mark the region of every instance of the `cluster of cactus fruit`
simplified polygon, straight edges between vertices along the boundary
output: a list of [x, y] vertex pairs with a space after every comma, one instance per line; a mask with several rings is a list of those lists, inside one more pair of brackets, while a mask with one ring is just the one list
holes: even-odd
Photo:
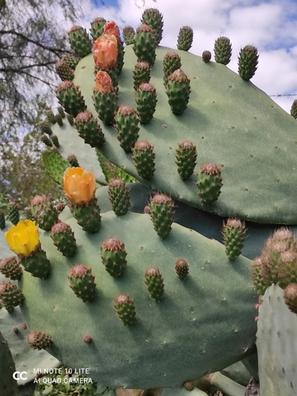
[[[201, 207], [204, 214], [217, 211], [222, 196], [230, 171], [222, 162], [220, 154], [215, 163], [213, 153], [197, 139], [181, 138], [171, 140], [161, 128], [167, 128], [166, 122], [159, 124], [161, 115], [170, 111], [168, 119], [188, 134], [187, 127], [182, 122], [193, 116], [198, 128], [201, 114], [194, 114], [191, 99], [195, 79], [188, 64], [194, 56], [187, 53], [193, 43], [193, 29], [184, 25], [179, 32], [177, 44], [178, 51], [165, 51], [159, 47], [163, 30], [163, 17], [157, 9], [146, 9], [142, 15], [141, 25], [136, 29], [128, 25], [123, 31], [125, 48], [116, 23], [98, 17], [91, 23], [90, 36], [85, 28], [76, 25], [69, 31], [69, 40], [73, 53], [63, 56], [56, 65], [56, 71], [62, 81], [57, 88], [56, 93], [60, 106], [56, 115], [49, 109], [46, 113], [46, 119], [39, 124], [43, 142], [57, 155], [64, 152], [66, 125], [78, 135], [81, 142], [77, 149], [83, 151], [87, 145], [99, 155], [111, 153], [111, 161], [132, 171], [137, 178], [151, 188], [149, 201], [143, 203], [142, 208], [145, 214], [133, 215], [133, 200], [130, 187], [120, 177], [108, 180], [106, 191], [113, 213], [103, 211], [98, 197], [96, 176], [80, 165], [81, 159], [87, 162], [87, 153], [78, 160], [74, 153], [58, 164], [51, 164], [56, 181], [62, 182], [68, 209], [61, 213], [48, 196], [37, 195], [31, 200], [30, 219], [20, 219], [17, 204], [11, 203], [7, 218], [13, 225], [5, 234], [7, 243], [16, 256], [4, 258], [0, 263], [0, 272], [8, 279], [0, 284], [0, 301], [9, 313], [26, 301], [24, 309], [35, 328], [26, 336], [28, 344], [37, 349], [49, 348], [54, 344], [60, 349], [63, 357], [72, 343], [68, 340], [61, 346], [59, 338], [46, 329], [36, 328], [38, 320], [30, 310], [32, 303], [41, 316], [35, 294], [42, 297], [42, 290], [55, 290], [49, 297], [55, 300], [52, 304], [59, 314], [60, 305], [55, 298], [55, 293], [61, 293], [65, 275], [63, 263], [71, 264], [66, 276], [71, 295], [64, 289], [68, 308], [73, 306], [73, 296], [86, 307], [73, 308], [73, 316], [83, 314], [86, 321], [90, 324], [89, 316], [107, 300], [110, 307], [125, 326], [118, 327], [108, 313], [107, 324], [115, 327], [131, 348], [131, 358], [137, 366], [141, 360], [142, 346], [135, 352], [135, 345], [146, 332], [143, 309], [159, 318], [165, 315], [159, 329], [171, 329], [173, 309], [174, 322], [179, 314], [183, 314], [185, 333], [197, 338], [210, 332], [198, 359], [190, 344], [184, 345], [190, 356], [189, 362], [200, 364], [198, 372], [202, 374], [243, 357], [255, 334], [254, 314], [255, 294], [251, 289], [247, 259], [241, 256], [247, 238], [253, 238], [253, 224], [249, 235], [249, 215], [241, 216], [234, 209], [231, 216], [223, 205], [220, 232], [224, 247], [202, 236], [191, 226], [181, 227], [175, 223], [175, 213], [180, 203], [176, 200], [195, 185], [195, 194], [185, 201], [193, 219], [200, 212], [190, 205]], [[284, 289], [284, 300], [291, 311], [297, 314], [297, 244], [295, 235], [287, 228], [280, 228], [267, 240], [260, 257], [254, 259], [251, 265], [253, 282], [257, 293], [262, 296], [273, 283]], [[218, 292], [218, 296], [209, 295], [210, 301], [214, 298], [212, 318], [221, 313], [219, 303], [228, 304], [225, 317], [228, 327], [207, 328], [207, 312], [201, 317], [200, 330], [195, 327], [196, 318], [187, 319], [188, 309], [192, 315], [196, 308], [183, 306], [184, 312], [175, 310], [171, 294], [182, 288], [185, 301], [191, 293], [203, 298], [200, 280], [208, 270], [208, 281], [218, 288], [218, 274], [212, 277], [212, 265], [218, 272], [217, 261], [224, 262], [231, 288]], [[114, 366], [108, 356], [110, 351], [104, 346], [100, 360], [106, 364], [109, 380], [103, 375], [106, 385], [117, 385], [117, 372], [109, 373], [115, 366], [121, 371], [121, 379], [130, 385], [148, 384], [152, 386], [163, 384], [169, 386], [173, 376], [193, 375], [193, 367], [184, 367], [180, 354], [179, 364], [169, 363], [176, 371], [160, 380], [142, 379], [138, 371], [128, 373], [120, 362], [125, 360], [125, 354], [120, 357], [118, 365]], [[255, 74], [258, 62], [258, 50], [249, 44], [241, 49], [239, 56], [239, 74], [242, 80], [249, 81]], [[219, 37], [214, 44], [214, 56], [219, 70], [224, 70], [232, 55], [232, 46], [228, 37]], [[127, 56], [133, 61], [128, 70], [132, 101], [122, 100], [122, 87], [128, 80], [122, 80], [121, 70], [126, 67]], [[226, 349], [222, 355], [227, 354], [217, 363], [212, 360], [221, 354], [211, 348], [219, 334], [226, 345], [234, 339], [234, 352]], [[88, 333], [82, 336], [83, 344], [94, 344], [102, 336]], [[202, 66], [207, 74], [212, 54], [207, 50], [202, 53]], [[174, 175], [179, 187], [160, 183], [158, 177], [162, 171], [163, 180]], [[166, 156], [159, 150], [158, 143], [163, 139], [171, 151]], [[135, 241], [142, 240], [138, 250], [131, 245], [128, 232], [133, 232]], [[187, 243], [189, 258], [177, 253], [184, 250], [178, 236]], [[237, 311], [242, 311], [240, 317], [246, 326], [238, 332]], [[130, 284], [142, 268], [142, 284]], [[167, 343], [156, 336], [155, 344], [162, 343], [161, 353], [165, 354]], [[86, 77], [92, 81], [91, 91], [82, 84]], [[163, 113], [158, 112], [166, 97], [169, 104]], [[291, 115], [297, 119], [297, 103], [292, 105]], [[6, 227], [4, 214], [0, 213], [1, 230]], [[106, 274], [97, 267], [96, 258], [101, 261]], [[182, 333], [178, 333], [170, 344], [175, 345]], [[41, 323], [50, 325], [47, 317], [42, 317]], [[86, 359], [85, 350], [79, 349], [82, 359]], [[243, 289], [241, 295], [236, 287], [237, 281]], [[67, 317], [64, 323], [59, 323], [59, 328], [67, 327]], [[202, 250], [201, 257], [195, 246], [196, 242]], [[161, 262], [152, 262], [149, 253]], [[133, 267], [135, 260], [140, 260], [138, 268]], [[162, 57], [161, 70], [156, 61]], [[235, 287], [236, 302], [231, 299]], [[150, 354], [148, 367], [154, 363]], [[205, 162], [199, 159], [209, 157], [209, 161]], [[123, 333], [124, 329], [129, 329], [132, 333]], [[149, 215], [152, 224], [146, 224]], [[120, 238], [114, 232], [125, 236]]]

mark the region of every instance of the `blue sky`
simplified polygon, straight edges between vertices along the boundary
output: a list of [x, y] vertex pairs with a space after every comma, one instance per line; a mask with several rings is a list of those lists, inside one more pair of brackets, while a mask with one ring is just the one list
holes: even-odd
[[[176, 38], [181, 25], [191, 25], [194, 31], [194, 40], [191, 52], [201, 54], [204, 49], [212, 50], [215, 39], [220, 35], [225, 35], [231, 38], [233, 46], [233, 57], [229, 66], [232, 70], [237, 71], [237, 58], [240, 48], [247, 44], [253, 44], [259, 49], [260, 55], [259, 67], [253, 82], [269, 94], [297, 93], [297, 0], [83, 0], [82, 2], [85, 12], [83, 19], [86, 25], [97, 16], [103, 16], [107, 19], [117, 21], [121, 27], [125, 25], [131, 25], [135, 27], [139, 24], [143, 10], [148, 7], [158, 7], [163, 14], [164, 18], [164, 33], [161, 45], [169, 46], [174, 48], [176, 44]], [[283, 97], [274, 99], [284, 108], [289, 110], [294, 97]]]

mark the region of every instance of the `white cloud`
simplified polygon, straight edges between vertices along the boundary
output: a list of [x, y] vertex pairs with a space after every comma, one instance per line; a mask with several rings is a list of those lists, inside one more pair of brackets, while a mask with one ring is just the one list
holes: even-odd
[[[297, 2], [293, 0], [176, 0], [119, 0], [119, 8], [111, 7], [95, 7], [90, 0], [85, 0], [82, 4], [84, 15], [82, 21], [85, 26], [94, 18], [98, 16], [116, 20], [122, 26], [130, 24], [135, 27], [139, 24], [143, 10], [148, 7], [158, 7], [164, 17], [164, 31], [162, 45], [175, 47], [177, 36], [180, 26], [189, 25], [194, 29], [194, 41], [191, 51], [200, 55], [204, 49], [213, 50], [213, 45], [216, 38], [221, 35], [227, 35], [231, 39], [233, 47], [233, 54], [232, 61], [229, 66], [232, 70], [237, 71], [237, 59], [240, 48], [247, 44], [254, 44], [259, 50], [260, 54], [259, 67], [253, 82], [269, 94], [275, 94], [293, 92], [297, 92], [297, 48], [296, 44], [297, 34]], [[290, 97], [272, 98], [288, 111], [294, 98]]]

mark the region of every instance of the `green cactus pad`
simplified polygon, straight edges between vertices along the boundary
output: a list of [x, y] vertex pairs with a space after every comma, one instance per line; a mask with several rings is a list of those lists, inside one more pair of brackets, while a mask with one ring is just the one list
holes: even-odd
[[277, 396], [282, 395], [291, 396], [295, 396], [297, 392], [296, 358], [297, 354], [297, 315], [291, 312], [284, 302], [283, 293], [282, 289], [275, 285], [267, 290], [259, 310], [259, 315], [257, 337], [257, 343], [259, 366], [260, 388], [261, 396]]
[[[119, 218], [112, 211], [102, 214], [102, 226], [99, 233], [90, 236], [82, 232], [73, 218], [67, 221], [75, 233], [78, 247], [77, 257], [67, 260], [54, 247], [51, 239], [45, 232], [41, 233], [42, 245], [52, 263], [53, 269], [51, 277], [42, 283], [25, 272], [21, 285], [26, 298], [24, 312], [31, 328], [38, 328], [53, 336], [55, 355], [61, 358], [65, 366], [97, 368], [90, 374], [101, 383], [112, 386], [119, 385], [132, 388], [140, 387], [145, 389], [156, 386], [179, 386], [187, 379], [196, 377], [211, 369], [220, 369], [239, 359], [253, 343], [255, 335], [254, 306], [256, 299], [249, 278], [249, 260], [239, 257], [235, 270], [226, 258], [223, 246], [181, 226], [174, 224], [169, 238], [162, 242], [155, 232], [148, 216], [131, 213]], [[70, 266], [80, 262], [91, 267], [97, 284], [98, 298], [95, 303], [85, 305], [67, 286], [67, 276]], [[99, 245], [110, 236], [115, 236], [125, 242], [128, 263], [124, 276], [118, 280], [110, 276], [100, 261]], [[145, 269], [153, 265], [158, 265], [164, 278], [166, 290], [162, 303], [156, 304], [147, 293], [144, 278]], [[113, 299], [124, 293], [134, 299], [137, 316], [135, 326], [125, 327], [113, 310]], [[175, 262], [178, 257], [183, 257], [192, 263], [190, 276], [181, 283], [175, 272]], [[87, 333], [94, 339], [91, 344], [84, 343], [81, 336]], [[146, 356], [146, 365], [141, 363]], [[167, 358], [174, 355], [174, 359]]]
[[[260, 90], [251, 83], [247, 83], [234, 73], [222, 65], [214, 63], [205, 64], [200, 57], [183, 51], [177, 51], [181, 58], [183, 69], [191, 81], [191, 95], [188, 107], [182, 116], [176, 117], [170, 111], [163, 81], [163, 59], [169, 48], [156, 48], [156, 63], [152, 69], [151, 82], [157, 90], [158, 103], [154, 117], [150, 124], [140, 127], [139, 140], [148, 139], [156, 148], [156, 172], [151, 185], [190, 205], [201, 208], [194, 177], [185, 183], [180, 178], [178, 174], [172, 171], [175, 160], [175, 148], [181, 140], [187, 139], [197, 146], [199, 153], [199, 165], [208, 162], [223, 164], [224, 187], [217, 202], [210, 210], [224, 217], [236, 216], [256, 222], [292, 224], [297, 224], [297, 212], [294, 204], [297, 193], [297, 172], [292, 172], [296, 164], [295, 147], [297, 143], [296, 134], [296, 121]], [[80, 61], [76, 69], [74, 82], [79, 86], [90, 111], [95, 114], [92, 98], [94, 84], [93, 75], [94, 63], [91, 55]], [[125, 64], [119, 80], [119, 103], [135, 106], [133, 90], [133, 71], [136, 60], [132, 47], [127, 46], [125, 56]], [[103, 152], [112, 161], [137, 177], [137, 171], [130, 159], [121, 148], [112, 129], [103, 127], [106, 142]]]

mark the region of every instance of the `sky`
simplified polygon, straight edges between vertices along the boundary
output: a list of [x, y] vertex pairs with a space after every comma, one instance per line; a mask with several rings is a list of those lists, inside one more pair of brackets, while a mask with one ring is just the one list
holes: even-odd
[[[190, 25], [194, 31], [193, 45], [190, 51], [199, 55], [206, 49], [213, 51], [214, 41], [219, 35], [225, 35], [231, 39], [233, 50], [232, 62], [227, 67], [237, 72], [237, 61], [240, 48], [247, 44], [251, 44], [257, 47], [260, 53], [259, 64], [253, 83], [270, 95], [287, 94], [297, 93], [297, 0], [82, 0], [83, 14], [81, 23], [87, 26], [91, 20], [98, 16], [102, 16], [109, 20], [115, 20], [120, 26], [131, 25], [136, 28], [139, 24], [143, 10], [149, 7], [156, 7], [162, 12], [164, 21], [164, 31], [161, 45], [175, 48], [179, 28], [183, 25]], [[293, 101], [297, 96], [273, 97], [285, 110], [289, 111]]]

